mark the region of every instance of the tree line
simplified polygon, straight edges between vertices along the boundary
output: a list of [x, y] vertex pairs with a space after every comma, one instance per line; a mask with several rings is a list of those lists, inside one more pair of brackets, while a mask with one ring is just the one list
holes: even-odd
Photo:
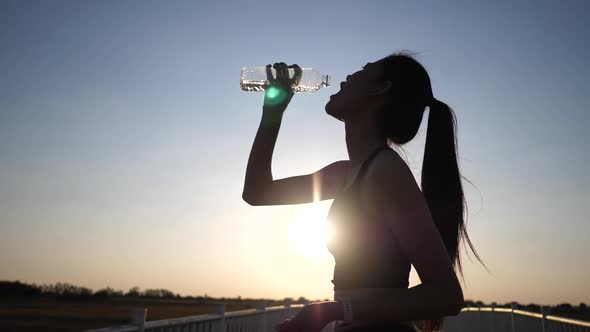
[[[541, 305], [532, 303], [530, 304], [521, 304], [517, 302], [510, 302], [501, 304], [494, 302], [486, 304], [481, 301], [476, 301], [466, 300], [464, 303], [464, 307], [486, 307], [507, 308], [511, 308], [512, 303], [513, 303], [516, 309], [539, 313], [541, 312]], [[569, 303], [562, 303], [552, 306], [544, 306], [546, 310], [550, 313], [555, 315], [566, 314], [578, 314], [583, 316], [590, 315], [590, 311], [586, 304], [583, 302], [577, 305], [573, 305]]]
[[[273, 303], [280, 304], [288, 301], [294, 304], [303, 304], [311, 302], [316, 302], [321, 300], [310, 301], [304, 297], [299, 297], [298, 299], [286, 298], [282, 300], [252, 299], [248, 298], [244, 299], [239, 296], [236, 298], [216, 298], [210, 297], [206, 294], [203, 296], [182, 296], [166, 289], [148, 289], [142, 290], [138, 287], [132, 287], [126, 292], [107, 287], [94, 291], [88, 288], [74, 285], [67, 283], [58, 283], [46, 285], [40, 285], [23, 283], [19, 281], [0, 281], [0, 299], [50, 298], [68, 300], [89, 300], [122, 298], [145, 299], [164, 299], [195, 300], [202, 303], [248, 301], [246, 302], [265, 301], [271, 304]], [[552, 314], [575, 314], [581, 316], [590, 316], [590, 311], [585, 303], [581, 303], [574, 305], [567, 303], [563, 303], [553, 306], [546, 306], [546, 309]], [[463, 303], [465, 307], [484, 307], [511, 308], [511, 302], [502, 304], [494, 303], [485, 303], [478, 301], [467, 300]], [[541, 306], [537, 304], [520, 304], [515, 302], [516, 308], [533, 312], [540, 312]], [[330, 299], [325, 299], [322, 301], [327, 301]]]
[[148, 289], [142, 290], [138, 287], [132, 287], [128, 291], [116, 290], [110, 287], [106, 287], [95, 291], [89, 288], [61, 282], [53, 284], [42, 284], [44, 285], [29, 284], [18, 281], [0, 281], [0, 299], [21, 299], [48, 298], [62, 300], [87, 300], [125, 298], [140, 299], [160, 299], [193, 300], [205, 303], [231, 301], [249, 301], [247, 302], [265, 301], [269, 303], [281, 303], [288, 301], [294, 304], [302, 304], [312, 302], [304, 297], [299, 297], [298, 299], [286, 298], [282, 300], [241, 298], [241, 296], [234, 298], [229, 298], [223, 297], [217, 298], [211, 297], [206, 294], [202, 296], [182, 296], [166, 289]]

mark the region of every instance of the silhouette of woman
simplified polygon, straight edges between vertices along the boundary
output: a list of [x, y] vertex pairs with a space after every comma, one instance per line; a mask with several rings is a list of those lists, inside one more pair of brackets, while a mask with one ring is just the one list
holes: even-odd
[[[444, 103], [434, 98], [428, 73], [411, 55], [401, 52], [368, 64], [342, 81], [340, 91], [330, 97], [325, 109], [328, 114], [344, 123], [349, 160], [337, 161], [311, 174], [274, 180], [271, 173], [271, 158], [284, 112], [293, 95], [290, 84], [296, 84], [302, 75], [299, 66], [275, 62], [276, 77], [272, 77], [271, 66], [267, 65], [267, 74], [271, 85], [282, 93], [266, 93], [261, 122], [250, 153], [242, 198], [252, 206], [308, 203], [317, 200], [334, 199], [327, 218], [337, 233], [327, 244], [335, 259], [334, 279], [334, 301], [307, 304], [295, 315], [278, 324], [275, 329], [280, 332], [302, 331], [319, 332], [330, 322], [336, 331], [412, 331], [419, 330], [432, 331], [440, 329], [442, 317], [458, 314], [463, 305], [463, 293], [453, 267], [460, 271], [459, 242], [463, 239], [479, 259], [466, 233], [463, 217], [465, 203], [457, 160], [454, 112]], [[430, 107], [420, 190], [407, 164], [390, 146], [408, 143], [418, 132], [426, 106]], [[415, 267], [421, 281], [420, 285], [408, 289], [408, 280], [411, 264]], [[296, 74], [290, 79], [287, 68], [294, 68]]]

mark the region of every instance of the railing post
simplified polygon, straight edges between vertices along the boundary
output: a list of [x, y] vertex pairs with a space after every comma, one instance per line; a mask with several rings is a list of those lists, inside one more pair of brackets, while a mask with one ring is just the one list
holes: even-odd
[[217, 332], [224, 332], [226, 331], [225, 312], [225, 304], [223, 303], [218, 303], [216, 306], [216, 314], [220, 315], [221, 317], [219, 321]]
[[292, 314], [291, 301], [290, 299], [286, 299], [284, 302], [284, 307], [286, 308], [287, 316], [288, 317], [290, 317]]
[[515, 302], [511, 302], [511, 330], [512, 332], [516, 332], [515, 323], [515, 316], [514, 311], [516, 306]]
[[145, 321], [146, 319], [147, 313], [147, 309], [143, 308], [134, 308], [132, 312], [131, 323], [133, 325], [137, 326], [138, 328], [138, 332], [144, 332]]
[[477, 321], [478, 319], [477, 328], [478, 330], [476, 331], [482, 331], [483, 329], [482, 330], [481, 309], [482, 305], [481, 304], [477, 304], [478, 312], [477, 317], [478, 315]]
[[465, 313], [468, 311], [463, 311], [465, 312], [460, 312], [458, 316], [457, 315], [457, 319], [459, 327], [459, 332], [463, 332], [463, 320], [464, 320], [466, 316]]
[[541, 314], [542, 316], [541, 320], [542, 328], [542, 332], [546, 332], [546, 322], [547, 310], [545, 306], [541, 305]]
[[495, 332], [495, 315], [496, 317], [495, 310], [496, 304], [497, 303], [493, 302], [491, 308], [491, 324], [490, 322], [491, 328], [491, 332]]
[[258, 304], [257, 303], [256, 309], [259, 313], [260, 321], [259, 319], [260, 324], [257, 331], [264, 332], [266, 332], [267, 322], [266, 303], [267, 302], [262, 302]]

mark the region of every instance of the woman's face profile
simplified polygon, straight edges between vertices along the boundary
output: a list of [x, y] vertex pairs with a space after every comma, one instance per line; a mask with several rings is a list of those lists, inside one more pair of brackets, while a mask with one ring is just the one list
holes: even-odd
[[325, 104], [325, 109], [328, 114], [342, 121], [350, 115], [365, 109], [371, 96], [370, 93], [375, 84], [382, 76], [382, 65], [381, 60], [373, 63], [367, 63], [361, 70], [357, 71], [352, 74], [347, 76], [346, 81], [341, 82], [339, 91], [335, 94], [331, 96], [329, 101]]

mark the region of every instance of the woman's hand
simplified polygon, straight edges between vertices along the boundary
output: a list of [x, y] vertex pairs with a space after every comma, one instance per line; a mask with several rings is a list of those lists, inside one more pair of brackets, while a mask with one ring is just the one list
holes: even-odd
[[279, 332], [321, 332], [324, 327], [333, 320], [341, 319], [340, 317], [342, 309], [340, 302], [321, 302], [306, 305], [295, 315], [283, 321], [275, 326], [275, 330]]
[[[302, 69], [296, 64], [288, 66], [283, 62], [276, 63], [272, 66], [276, 71], [276, 77], [273, 77], [270, 63], [266, 68], [267, 79], [269, 83], [269, 87], [265, 90], [264, 107], [264, 112], [269, 112], [275, 115], [282, 115], [294, 94], [293, 87], [299, 84], [302, 74]], [[289, 78], [289, 68], [294, 68], [294, 73], [293, 78]]]

